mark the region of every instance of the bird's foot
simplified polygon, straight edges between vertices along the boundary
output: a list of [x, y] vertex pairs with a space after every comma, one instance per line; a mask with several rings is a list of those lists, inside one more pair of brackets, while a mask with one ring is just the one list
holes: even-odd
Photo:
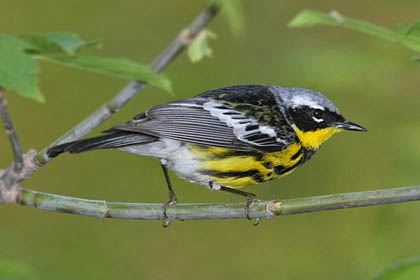
[[169, 200], [163, 204], [163, 217], [164, 217], [162, 226], [165, 228], [166, 228], [170, 225], [172, 221], [169, 218], [167, 214], [168, 207], [174, 205], [178, 202], [178, 200], [176, 196], [173, 192], [169, 192]]
[[[245, 214], [248, 220], [252, 220], [252, 218], [250, 216], [250, 211], [252, 207], [255, 203], [256, 202], [260, 201], [260, 200], [256, 195], [252, 194], [248, 194], [247, 197], [247, 201], [246, 205], [244, 209], [245, 210]], [[261, 219], [262, 218], [256, 218], [256, 221], [253, 223], [255, 227], [256, 226], [260, 223]]]

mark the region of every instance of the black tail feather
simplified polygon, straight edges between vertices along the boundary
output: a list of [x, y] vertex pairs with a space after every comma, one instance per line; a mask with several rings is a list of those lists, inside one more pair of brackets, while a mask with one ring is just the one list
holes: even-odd
[[123, 147], [128, 145], [145, 144], [153, 142], [157, 140], [157, 137], [135, 132], [119, 131], [118, 131], [100, 136], [71, 142], [62, 144], [52, 147], [47, 151], [47, 155], [51, 158], [53, 158], [64, 152], [75, 153], [79, 153], [99, 149], [103, 149]]

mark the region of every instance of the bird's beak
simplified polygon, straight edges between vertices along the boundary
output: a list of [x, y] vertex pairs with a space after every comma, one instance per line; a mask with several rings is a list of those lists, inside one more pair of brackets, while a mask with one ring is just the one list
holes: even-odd
[[346, 120], [343, 122], [338, 123], [334, 126], [337, 128], [345, 130], [349, 130], [358, 131], [367, 132], [367, 129], [359, 125], [354, 123], [347, 120]]

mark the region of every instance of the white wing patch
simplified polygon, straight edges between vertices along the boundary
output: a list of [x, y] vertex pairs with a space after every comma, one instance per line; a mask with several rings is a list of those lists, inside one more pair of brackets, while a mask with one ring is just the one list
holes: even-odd
[[290, 100], [292, 104], [292, 107], [295, 108], [301, 106], [308, 106], [312, 108], [317, 109], [324, 110], [324, 107], [321, 106], [317, 103], [309, 98], [310, 97], [300, 95], [296, 95]]
[[271, 137], [276, 137], [277, 135], [274, 129], [270, 127], [262, 125], [259, 125], [259, 131], [264, 134], [269, 135]]
[[[277, 134], [273, 128], [269, 126], [260, 124], [257, 120], [251, 117], [247, 117], [242, 113], [238, 111], [232, 109], [220, 103], [211, 101], [203, 104], [203, 108], [208, 111], [209, 111], [211, 115], [217, 118], [228, 126], [233, 128], [234, 135], [240, 140], [247, 143], [259, 146], [263, 146], [273, 141], [272, 138], [275, 138], [276, 142], [287, 144], [287, 142], [281, 138], [277, 138]], [[261, 135], [262, 134], [269, 136], [267, 137], [259, 137], [259, 139], [251, 140], [248, 138], [255, 136]]]

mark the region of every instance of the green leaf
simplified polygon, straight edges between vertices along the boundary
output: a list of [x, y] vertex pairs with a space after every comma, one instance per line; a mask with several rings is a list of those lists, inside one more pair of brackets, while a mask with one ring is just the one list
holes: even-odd
[[215, 4], [220, 6], [222, 13], [225, 17], [229, 25], [232, 32], [236, 35], [240, 35], [243, 31], [245, 25], [244, 14], [243, 9], [241, 4], [241, 0], [215, 0]]
[[187, 53], [192, 63], [197, 62], [201, 60], [205, 57], [212, 57], [212, 50], [209, 45], [208, 40], [209, 39], [214, 39], [218, 36], [215, 34], [208, 30], [202, 30], [194, 39], [194, 41], [190, 44], [188, 48]]
[[61, 53], [70, 55], [74, 55], [78, 52], [83, 48], [89, 46], [101, 49], [102, 45], [100, 40], [91, 41], [87, 42], [81, 39], [79, 35], [75, 33], [67, 32], [58, 32], [56, 33], [51, 33], [43, 34], [27, 33], [20, 36], [21, 39], [31, 44], [33, 46], [27, 49], [30, 53], [43, 54], [59, 54]]
[[340, 21], [328, 14], [316, 11], [310, 10], [304, 10], [297, 15], [288, 23], [288, 27], [311, 27], [318, 24], [326, 24], [337, 25]]
[[20, 95], [31, 98], [39, 102], [44, 102], [44, 99], [37, 86], [37, 73], [39, 69], [37, 64], [33, 57], [25, 53], [25, 49], [31, 47], [30, 43], [5, 35], [0, 35], [0, 86], [17, 91]]
[[392, 267], [384, 271], [382, 274], [375, 278], [375, 280], [405, 280], [420, 279], [420, 258], [416, 256], [416, 258], [410, 260]]
[[339, 26], [355, 30], [373, 35], [385, 39], [391, 40], [395, 40], [395, 34], [391, 31], [387, 29], [364, 21], [350, 18], [342, 15], [338, 11], [333, 11], [329, 13], [324, 13], [316, 11], [310, 10], [305, 10], [297, 15], [288, 25], [290, 27], [308, 27], [320, 24], [329, 25]]
[[400, 42], [408, 47], [417, 51], [420, 51], [420, 21], [417, 22], [417, 23], [413, 25], [405, 24], [397, 24], [395, 28], [396, 32], [396, 41]]
[[396, 24], [395, 29], [396, 32], [399, 37], [402, 37], [408, 35], [410, 33], [412, 26], [408, 24]]
[[368, 22], [343, 16], [336, 11], [333, 11], [327, 14], [322, 12], [310, 10], [305, 10], [298, 14], [288, 25], [290, 27], [309, 27], [320, 24], [338, 26], [351, 29], [378, 37], [384, 39], [396, 42], [399, 42], [412, 49], [420, 52], [420, 21], [414, 25], [398, 25], [395, 32], [380, 26], [372, 24]]
[[417, 37], [420, 37], [420, 21], [419, 21], [415, 23], [417, 24], [412, 25], [408, 24], [397, 24], [395, 28], [396, 32], [399, 36], [405, 36], [409, 35]]
[[45, 35], [47, 39], [58, 44], [64, 51], [71, 55], [74, 55], [84, 47], [88, 46], [97, 48], [101, 48], [102, 44], [100, 40], [91, 41], [87, 42], [81, 39], [79, 35], [75, 33], [67, 32], [60, 32], [55, 33], [48, 33]]
[[92, 56], [59, 56], [53, 57], [47, 56], [49, 57], [40, 57], [47, 60], [64, 64], [68, 66], [109, 74], [115, 75], [123, 78], [139, 80], [167, 91], [172, 92], [171, 82], [167, 77], [155, 71], [145, 64], [139, 63], [132, 60], [121, 58], [108, 58]]
[[4, 51], [11, 50], [18, 50], [23, 52], [26, 49], [31, 47], [31, 44], [22, 40], [3, 34], [0, 34], [0, 49]]

